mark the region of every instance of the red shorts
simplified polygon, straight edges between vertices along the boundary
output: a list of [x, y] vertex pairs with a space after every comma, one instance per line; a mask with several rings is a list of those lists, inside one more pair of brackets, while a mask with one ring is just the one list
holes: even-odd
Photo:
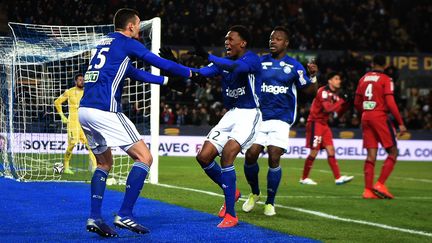
[[378, 143], [380, 143], [384, 148], [388, 148], [397, 145], [396, 138], [396, 131], [392, 123], [386, 118], [377, 118], [379, 119], [367, 120], [362, 120], [361, 125], [362, 123], [363, 143], [363, 148], [378, 148]]
[[324, 124], [319, 122], [312, 121], [308, 121], [306, 125], [306, 147], [308, 148], [315, 149], [319, 150], [324, 148], [327, 146], [333, 146], [333, 137], [331, 129], [329, 128], [328, 124]]

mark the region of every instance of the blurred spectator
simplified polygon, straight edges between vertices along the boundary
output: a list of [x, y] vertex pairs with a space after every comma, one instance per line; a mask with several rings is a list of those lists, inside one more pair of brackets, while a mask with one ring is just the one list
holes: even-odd
[[[163, 43], [177, 45], [190, 44], [190, 38], [199, 31], [203, 45], [212, 46], [219, 44], [227, 26], [231, 23], [242, 24], [254, 30], [254, 47], [267, 47], [267, 37], [273, 26], [284, 25], [290, 26], [291, 35], [290, 48], [302, 50], [327, 49], [347, 49], [361, 51], [414, 51], [431, 52], [432, 28], [431, 20], [432, 12], [432, 1], [390, 0], [352, 1], [328, 0], [324, 1], [314, 0], [307, 1], [299, 0], [287, 1], [269, 0], [265, 1], [195, 0], [188, 1], [154, 0], [145, 1], [139, 0], [88, 1], [84, 0], [67, 0], [63, 1], [47, 0], [40, 1], [22, 0], [6, 1], [8, 17], [9, 21], [17, 22], [56, 25], [90, 25], [111, 23], [114, 11], [122, 7], [128, 7], [140, 10], [141, 19], [148, 19], [158, 16], [162, 18], [163, 34]], [[238, 14], [238, 9], [242, 9], [242, 14]], [[63, 11], [66, 7], [70, 11]]]

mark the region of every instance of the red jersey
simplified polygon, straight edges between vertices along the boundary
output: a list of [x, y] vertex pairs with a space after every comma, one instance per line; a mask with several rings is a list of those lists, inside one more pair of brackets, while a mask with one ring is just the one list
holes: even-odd
[[318, 89], [316, 96], [313, 101], [311, 107], [309, 116], [307, 121], [317, 121], [321, 123], [328, 123], [329, 114], [336, 112], [340, 115], [344, 110], [342, 105], [346, 102], [340, 97], [333, 91], [332, 91], [328, 85], [327, 85]]
[[355, 105], [359, 111], [363, 112], [362, 116], [362, 120], [371, 120], [375, 119], [379, 117], [386, 117], [390, 110], [399, 124], [402, 124], [402, 120], [396, 105], [395, 106], [393, 95], [393, 91], [394, 89], [392, 79], [386, 75], [379, 72], [373, 71], [365, 74], [359, 81], [356, 92]]

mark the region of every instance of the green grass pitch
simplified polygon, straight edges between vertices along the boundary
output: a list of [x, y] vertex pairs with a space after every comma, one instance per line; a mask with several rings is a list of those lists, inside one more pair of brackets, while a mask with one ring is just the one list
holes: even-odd
[[[282, 177], [275, 203], [284, 207], [276, 207], [277, 215], [270, 217], [263, 215], [263, 205], [259, 204], [251, 213], [245, 213], [241, 211], [242, 200], [235, 205], [241, 222], [246, 222], [285, 233], [308, 237], [326, 242], [432, 242], [432, 163], [398, 161], [392, 174], [387, 183], [389, 189], [395, 196], [395, 200], [365, 200], [361, 198], [364, 184], [363, 177], [363, 161], [352, 161], [338, 160], [342, 174], [355, 176], [354, 180], [346, 185], [336, 186], [329, 167], [326, 160], [316, 160], [310, 176], [318, 182], [317, 186], [300, 185], [298, 181], [301, 175], [304, 160], [296, 159], [283, 159], [281, 163], [282, 169]], [[159, 183], [179, 187], [173, 188], [156, 185], [146, 184], [141, 196], [206, 212], [216, 214], [223, 202], [223, 198], [204, 192], [212, 192], [222, 195], [222, 191], [208, 178], [194, 159], [190, 157], [160, 157], [159, 178]], [[242, 192], [244, 199], [249, 194], [250, 190], [243, 173], [243, 160], [239, 159], [235, 162], [237, 177], [237, 186]], [[263, 197], [260, 201], [265, 202], [267, 165], [266, 159], [260, 159], [260, 187]], [[70, 179], [90, 180], [90, 175], [86, 173], [62, 178]], [[374, 175], [378, 177], [382, 162], [377, 162]], [[111, 186], [110, 189], [123, 191], [125, 186]], [[331, 218], [331, 215], [348, 220], [344, 221]], [[388, 226], [394, 227], [398, 229], [381, 228]], [[358, 223], [358, 221], [365, 222], [370, 225]], [[192, 191], [187, 188], [194, 189], [202, 191]], [[417, 233], [424, 232], [426, 236]], [[300, 209], [309, 210], [305, 212]]]

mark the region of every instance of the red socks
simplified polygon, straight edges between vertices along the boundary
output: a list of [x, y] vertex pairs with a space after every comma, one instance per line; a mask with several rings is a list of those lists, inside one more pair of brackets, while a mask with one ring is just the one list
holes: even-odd
[[385, 184], [385, 182], [393, 170], [394, 166], [396, 162], [396, 158], [390, 155], [389, 155], [386, 160], [385, 160], [383, 165], [382, 168], [380, 176], [378, 180], [381, 184]]
[[372, 190], [373, 186], [374, 176], [374, 162], [372, 161], [366, 160], [364, 166], [364, 174], [365, 184], [365, 188], [368, 189]]
[[306, 159], [304, 166], [303, 174], [302, 179], [308, 178], [310, 171], [312, 167], [313, 163], [315, 159], [315, 157], [310, 156], [309, 155]]
[[333, 173], [335, 179], [337, 179], [341, 176], [340, 173], [339, 167], [336, 158], [335, 160], [335, 156], [328, 156], [328, 162], [331, 169]]

